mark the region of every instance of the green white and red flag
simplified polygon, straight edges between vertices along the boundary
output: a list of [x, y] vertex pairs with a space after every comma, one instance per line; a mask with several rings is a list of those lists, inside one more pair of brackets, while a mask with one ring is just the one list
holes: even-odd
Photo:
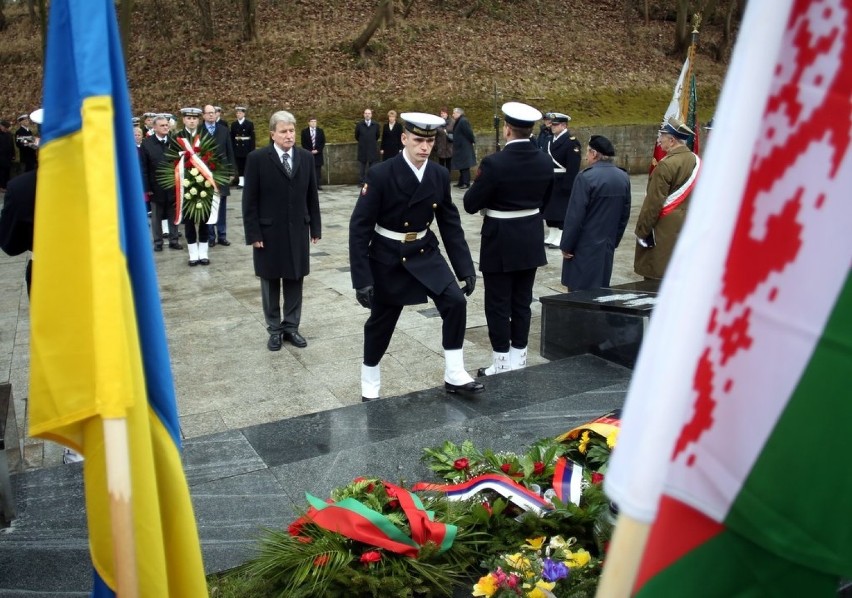
[[[604, 486], [626, 516], [652, 524], [633, 592], [640, 596], [835, 596], [839, 577], [852, 578], [852, 396], [852, 146], [852, 0], [780, 0], [749, 4], [732, 61], [722, 92], [717, 117], [689, 214], [665, 278], [627, 397], [620, 436]], [[747, 155], [730, 151], [733, 140]]]

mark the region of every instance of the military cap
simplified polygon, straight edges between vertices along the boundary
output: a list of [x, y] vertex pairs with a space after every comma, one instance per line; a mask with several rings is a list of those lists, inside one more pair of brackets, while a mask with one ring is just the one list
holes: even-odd
[[200, 117], [202, 114], [202, 109], [195, 107], [186, 107], [180, 109], [181, 116], [193, 116]]
[[244, 106], [235, 106], [234, 110], [237, 111], [247, 112], [247, 108]]
[[615, 149], [611, 141], [603, 135], [592, 135], [588, 144], [590, 148], [605, 156], [609, 156], [611, 157], [616, 155]]
[[536, 122], [542, 118], [542, 113], [533, 107], [523, 103], [513, 101], [505, 103], [501, 107], [506, 123], [517, 127], [526, 128], [532, 127]]
[[138, 117], [132, 117], [131, 119], [131, 123], [134, 125], [136, 125], [140, 124], [140, 118]]
[[156, 115], [156, 113], [150, 112], [146, 112], [141, 116], [144, 118], [155, 117]]
[[684, 141], [694, 134], [692, 130], [678, 119], [671, 116], [662, 126], [658, 133], [663, 134], [667, 134]]
[[550, 115], [552, 122], [562, 123], [566, 123], [571, 121], [571, 117], [566, 114], [561, 113], [557, 112], [551, 112]]
[[29, 118], [29, 115], [27, 114], [23, 114], [19, 116], [16, 118], [17, 122], [20, 122], [24, 120]]
[[438, 116], [426, 113], [414, 112], [407, 112], [400, 115], [403, 121], [404, 128], [408, 131], [422, 137], [435, 137], [437, 133], [438, 128], [446, 125], [446, 121]]
[[704, 127], [705, 129], [709, 131], [713, 129], [713, 124], [714, 118], [711, 118], [706, 124]]
[[29, 119], [34, 123], [40, 126], [43, 122], [44, 111], [42, 107], [34, 111], [29, 115]]

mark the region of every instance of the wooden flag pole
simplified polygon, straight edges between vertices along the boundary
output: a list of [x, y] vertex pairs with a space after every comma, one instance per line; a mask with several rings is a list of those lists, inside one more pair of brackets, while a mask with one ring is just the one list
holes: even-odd
[[611, 542], [606, 557], [602, 573], [596, 594], [597, 598], [625, 598], [631, 595], [633, 587], [641, 561], [651, 524], [643, 523], [621, 513], [618, 518]]
[[137, 576], [135, 552], [135, 540], [133, 520], [129, 447], [126, 418], [103, 419], [106, 463], [114, 561], [116, 580], [116, 593], [119, 598], [138, 598], [139, 588]]

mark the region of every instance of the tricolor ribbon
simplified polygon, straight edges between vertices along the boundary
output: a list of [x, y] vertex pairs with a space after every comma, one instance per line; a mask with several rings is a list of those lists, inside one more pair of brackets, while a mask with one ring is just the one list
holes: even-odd
[[177, 137], [175, 140], [181, 149], [178, 153], [179, 158], [175, 167], [175, 198], [176, 202], [175, 217], [175, 224], [180, 224], [182, 220], [182, 204], [184, 189], [182, 184], [185, 176], [185, 163], [188, 158], [191, 165], [196, 168], [205, 179], [210, 182], [215, 192], [220, 192], [213, 176], [212, 172], [198, 154], [200, 147], [200, 135], [196, 134], [191, 141], [185, 137]]
[[563, 456], [558, 459], [555, 465], [552, 486], [556, 497], [564, 504], [567, 500], [579, 506], [582, 492], [582, 475], [583, 469], [580, 465], [569, 460]]
[[297, 530], [306, 523], [311, 522], [325, 529], [345, 536], [353, 540], [413, 558], [417, 557], [422, 547], [428, 543], [432, 543], [438, 546], [438, 553], [444, 552], [451, 547], [457, 532], [456, 526], [434, 521], [434, 514], [430, 511], [425, 510], [419, 497], [399, 487], [384, 481], [385, 487], [390, 495], [397, 499], [409, 522], [411, 536], [407, 535], [382, 514], [375, 511], [353, 498], [348, 498], [338, 502], [325, 502], [309, 494], [305, 494], [310, 507], [307, 513], [296, 521], [291, 527]]
[[457, 484], [436, 484], [421, 482], [413, 486], [413, 491], [438, 491], [446, 494], [448, 500], [466, 500], [485, 490], [492, 490], [524, 510], [540, 513], [554, 509], [552, 505], [539, 495], [516, 482], [507, 476], [499, 474], [484, 474]]

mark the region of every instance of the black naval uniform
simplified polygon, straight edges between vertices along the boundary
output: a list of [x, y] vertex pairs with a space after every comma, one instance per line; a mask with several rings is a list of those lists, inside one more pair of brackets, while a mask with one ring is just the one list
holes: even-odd
[[552, 159], [552, 165], [555, 179], [551, 196], [544, 210], [544, 218], [548, 226], [562, 229], [574, 180], [578, 174], [581, 161], [581, 144], [567, 128], [562, 135], [550, 142], [548, 152]]
[[[364, 365], [377, 366], [388, 347], [403, 306], [424, 303], [428, 297], [433, 300], [443, 320], [442, 344], [445, 350], [462, 349], [466, 323], [466, 298], [456, 282], [476, 275], [469, 248], [465, 240], [458, 210], [451, 198], [449, 172], [435, 163], [426, 162], [422, 183], [418, 180], [402, 153], [391, 159], [380, 163], [369, 170], [366, 183], [358, 199], [350, 221], [349, 249], [352, 282], [355, 289], [374, 286], [371, 314], [364, 327]], [[411, 241], [392, 240], [375, 231], [377, 225], [394, 233], [410, 233]], [[428, 227], [437, 222], [452, 267], [452, 271], [440, 251], [438, 238]]]
[[549, 157], [538, 149], [535, 143], [526, 139], [507, 142], [503, 151], [489, 155], [482, 160], [474, 184], [464, 195], [464, 208], [470, 214], [485, 210], [481, 232], [482, 238], [479, 269], [483, 274], [485, 289], [484, 307], [492, 349], [496, 352], [507, 353], [511, 346], [520, 349], [527, 348], [531, 316], [532, 291], [537, 267], [547, 264], [544, 245], [540, 211], [550, 195], [553, 185], [553, 166]]
[[237, 177], [244, 176], [246, 158], [250, 152], [254, 150], [256, 145], [256, 140], [253, 122], [246, 118], [241, 124], [237, 119], [230, 126], [230, 132], [236, 163]]
[[30, 130], [22, 126], [16, 130], [15, 137], [15, 141], [18, 148], [20, 161], [26, 173], [35, 169], [37, 162], [37, 154], [36, 150], [31, 144], [31, 139], [34, 133]]

